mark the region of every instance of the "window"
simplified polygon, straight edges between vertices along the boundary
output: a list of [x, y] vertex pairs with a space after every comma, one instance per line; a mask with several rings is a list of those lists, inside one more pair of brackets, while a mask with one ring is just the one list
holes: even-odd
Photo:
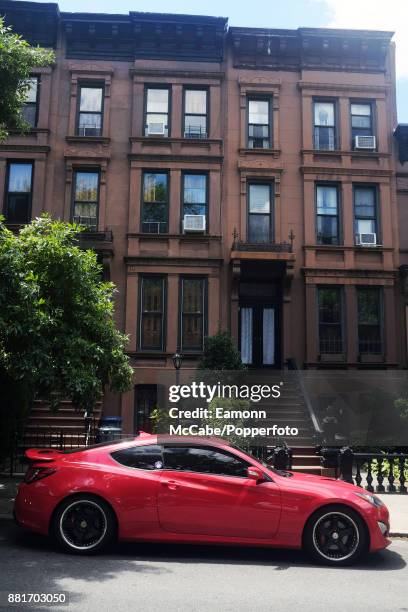
[[263, 184], [255, 183], [249, 185], [248, 222], [248, 241], [251, 243], [270, 243], [273, 239], [272, 193], [272, 184]]
[[168, 470], [186, 471], [209, 474], [214, 474], [241, 477], [247, 477], [247, 468], [249, 464], [237, 457], [231, 454], [221, 450], [208, 447], [188, 446], [166, 446], [164, 449], [164, 467]]
[[314, 101], [314, 148], [320, 150], [333, 150], [337, 148], [336, 137], [335, 114], [335, 103], [328, 101]]
[[32, 185], [33, 171], [33, 163], [25, 162], [9, 162], [7, 169], [7, 177], [5, 195], [5, 215], [7, 223], [14, 224], [20, 224], [29, 222], [31, 215]]
[[317, 244], [336, 245], [340, 243], [339, 220], [338, 191], [338, 186], [316, 185], [316, 192], [317, 227]]
[[319, 331], [319, 343], [320, 353], [330, 354], [331, 353], [343, 353], [343, 347], [342, 312], [342, 289], [339, 287], [318, 288], [318, 309]]
[[145, 172], [143, 176], [143, 195], [142, 218], [142, 232], [160, 234], [168, 232], [168, 177], [167, 173], [157, 173]]
[[189, 89], [184, 89], [184, 136], [187, 138], [207, 138], [207, 90]]
[[169, 89], [148, 88], [146, 92], [146, 107], [145, 130], [145, 136], [168, 136], [170, 132], [169, 125]]
[[370, 103], [351, 103], [351, 120], [352, 132], [353, 146], [355, 143], [355, 136], [373, 136], [372, 104]]
[[99, 184], [99, 172], [96, 170], [76, 170], [74, 178], [73, 222], [81, 225], [91, 231], [97, 231], [98, 223]]
[[30, 77], [27, 81], [29, 88], [27, 94], [26, 100], [22, 108], [22, 115], [25, 120], [30, 126], [31, 128], [35, 128], [37, 124], [38, 114], [39, 85], [39, 77]]
[[206, 321], [206, 280], [203, 278], [183, 278], [181, 282], [181, 349], [188, 351], [203, 351], [204, 336]]
[[80, 85], [79, 90], [79, 104], [77, 130], [77, 134], [81, 136], [99, 136], [102, 134], [103, 114], [103, 100], [104, 88], [100, 85]]
[[150, 470], [161, 469], [163, 466], [162, 451], [161, 446], [155, 445], [148, 445], [144, 446], [137, 446], [116, 451], [111, 454], [112, 458], [119, 463], [127, 467], [139, 469]]
[[270, 99], [258, 99], [252, 98], [248, 100], [248, 148], [267, 148], [271, 147], [271, 130], [270, 126], [271, 122], [270, 117]]
[[383, 352], [382, 339], [382, 292], [381, 288], [375, 287], [364, 288], [357, 288], [358, 328], [359, 354], [379, 354]]
[[140, 348], [143, 350], [163, 350], [164, 342], [164, 329], [165, 321], [164, 317], [165, 309], [165, 279], [162, 277], [141, 277], [140, 306]]
[[376, 245], [378, 234], [377, 219], [377, 191], [375, 187], [354, 187], [354, 203], [355, 225], [355, 238], [356, 244], [369, 244]]
[[207, 175], [185, 173], [183, 177], [183, 231], [205, 231], [207, 224]]

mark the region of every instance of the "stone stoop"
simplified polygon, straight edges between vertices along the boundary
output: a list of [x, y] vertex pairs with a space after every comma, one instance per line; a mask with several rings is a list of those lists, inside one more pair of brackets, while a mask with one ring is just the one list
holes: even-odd
[[[64, 441], [64, 446], [81, 446], [85, 444], [85, 426], [83, 412], [75, 409], [69, 401], [62, 401], [57, 411], [52, 412], [48, 406], [40, 401], [36, 401], [30, 413], [25, 426], [22, 443], [24, 447], [46, 445], [52, 447], [59, 447], [62, 436]], [[94, 410], [94, 426], [97, 426], [101, 415], [102, 405], [99, 401]]]
[[[259, 409], [265, 409], [267, 413], [266, 426], [270, 426], [274, 424], [284, 427], [288, 425], [296, 426], [299, 430], [299, 434], [295, 439], [291, 437], [282, 437], [277, 442], [278, 445], [284, 442], [293, 450], [293, 458], [292, 467], [293, 471], [305, 472], [318, 475], [322, 475], [322, 469], [320, 463], [320, 456], [316, 455], [315, 448], [316, 445], [313, 425], [299, 385], [296, 380], [290, 380], [285, 382], [281, 392], [281, 396], [278, 401], [264, 400], [255, 405]], [[264, 381], [267, 384], [274, 384], [270, 377]]]
[[320, 456], [316, 454], [315, 446], [293, 446], [292, 449], [293, 453], [292, 460], [292, 471], [319, 475], [332, 476], [331, 475], [324, 472], [331, 471], [321, 467], [320, 460]]

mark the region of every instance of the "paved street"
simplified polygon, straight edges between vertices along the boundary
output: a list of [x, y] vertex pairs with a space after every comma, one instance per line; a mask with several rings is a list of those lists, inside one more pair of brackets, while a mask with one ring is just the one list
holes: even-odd
[[[122, 544], [103, 556], [87, 558], [66, 555], [56, 552], [47, 539], [24, 533], [9, 520], [0, 520], [0, 590], [4, 599], [4, 592], [69, 592], [69, 606], [46, 608], [37, 606], [36, 610], [70, 610], [79, 612], [141, 610], [145, 612], [162, 610], [180, 612], [189, 611], [290, 611], [302, 606], [302, 612], [315, 611], [408, 611], [408, 539], [395, 540], [388, 550], [370, 557], [363, 563], [353, 568], [331, 569], [313, 566], [302, 553], [273, 550], [152, 545]], [[0, 606], [1, 610], [28, 610], [34, 606]]]

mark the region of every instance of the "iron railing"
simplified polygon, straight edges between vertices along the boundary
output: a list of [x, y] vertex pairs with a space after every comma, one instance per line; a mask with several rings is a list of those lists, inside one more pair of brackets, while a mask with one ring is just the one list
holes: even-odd
[[309, 415], [313, 426], [314, 432], [315, 443], [319, 444], [321, 437], [323, 433], [323, 429], [320, 423], [319, 418], [315, 410], [307, 389], [304, 382], [301, 371], [298, 367], [296, 360], [290, 357], [287, 361], [287, 365], [289, 370], [294, 371], [297, 383], [298, 383], [303, 398]]
[[378, 452], [374, 453], [368, 452], [355, 452], [349, 447], [338, 448], [334, 447], [325, 447], [320, 450], [322, 467], [333, 467], [336, 476], [345, 481], [363, 488], [370, 492], [400, 494], [406, 494], [408, 481], [408, 454], [401, 452], [396, 453]]
[[240, 240], [236, 239], [233, 245], [233, 250], [238, 251], [266, 252], [281, 252], [290, 253], [294, 250], [291, 244], [286, 242], [280, 243], [270, 242], [272, 241], [264, 242], [244, 242]]
[[9, 455], [0, 466], [0, 473], [10, 476], [24, 473], [27, 467], [27, 463], [25, 457], [25, 451], [29, 448], [51, 448], [62, 451], [75, 448], [85, 447], [95, 443], [96, 439], [96, 426], [94, 421], [85, 424], [83, 432], [67, 433], [67, 431], [57, 427], [46, 427], [30, 428], [25, 430], [22, 435], [16, 437]]
[[396, 453], [354, 453], [354, 467], [355, 469], [353, 479], [356, 484], [371, 492], [386, 493], [407, 493], [408, 475], [408, 454]]

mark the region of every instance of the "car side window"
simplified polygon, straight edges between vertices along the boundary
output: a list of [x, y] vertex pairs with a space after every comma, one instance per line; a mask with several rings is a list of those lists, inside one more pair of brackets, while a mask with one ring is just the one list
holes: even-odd
[[116, 451], [111, 454], [112, 458], [119, 463], [124, 466], [138, 469], [149, 470], [161, 469], [163, 466], [162, 450], [160, 445], [146, 445], [144, 446], [136, 446]]
[[241, 477], [246, 477], [248, 464], [237, 457], [227, 452], [209, 447], [189, 446], [166, 446], [164, 449], [164, 468], [168, 470], [176, 470]]

